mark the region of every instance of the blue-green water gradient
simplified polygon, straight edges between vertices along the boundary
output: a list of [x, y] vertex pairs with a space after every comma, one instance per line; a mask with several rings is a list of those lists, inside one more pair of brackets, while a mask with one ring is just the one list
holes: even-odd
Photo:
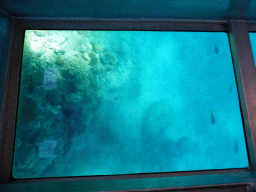
[[248, 166], [248, 162], [236, 84], [227, 34], [218, 32], [194, 32], [140, 31], [39, 31], [27, 30], [25, 38], [20, 89], [19, 107], [18, 111], [13, 172], [14, 178], [78, 176], [127, 174], [165, 172], [216, 169], [243, 168]]

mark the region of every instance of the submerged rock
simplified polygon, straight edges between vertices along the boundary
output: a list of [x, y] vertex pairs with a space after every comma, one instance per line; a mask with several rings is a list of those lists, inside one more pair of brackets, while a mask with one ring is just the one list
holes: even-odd
[[97, 55], [93, 52], [89, 52], [88, 54], [90, 58], [91, 59], [89, 65], [90, 63], [91, 67], [95, 67], [99, 62], [99, 59]]
[[104, 63], [109, 64], [116, 65], [118, 61], [118, 59], [112, 54], [108, 52], [107, 52], [103, 54], [102, 59]]

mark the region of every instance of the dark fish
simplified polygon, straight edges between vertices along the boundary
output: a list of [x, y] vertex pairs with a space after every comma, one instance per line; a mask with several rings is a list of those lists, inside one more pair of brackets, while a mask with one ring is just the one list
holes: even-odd
[[216, 56], [219, 52], [219, 50], [217, 46], [217, 41], [216, 41], [212, 43], [214, 44], [214, 49]]
[[215, 124], [215, 118], [211, 112], [211, 123], [214, 124]]
[[238, 153], [239, 148], [237, 142], [235, 141], [233, 148], [234, 153]]
[[213, 124], [214, 126], [215, 122], [215, 118], [212, 111], [210, 110], [209, 110], [211, 114], [211, 124]]
[[231, 84], [229, 89], [229, 93], [233, 92], [232, 91], [232, 84]]
[[219, 50], [216, 44], [214, 44], [215, 46], [215, 54], [218, 54], [219, 52]]

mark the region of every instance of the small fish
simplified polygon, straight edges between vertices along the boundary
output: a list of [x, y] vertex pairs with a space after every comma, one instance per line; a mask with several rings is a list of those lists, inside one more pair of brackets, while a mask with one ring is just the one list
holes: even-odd
[[211, 119], [210, 117], [211, 121], [211, 125], [212, 123], [214, 126], [215, 122], [215, 118], [213, 114], [213, 110], [212, 112], [209, 108], [209, 110], [211, 114]]
[[236, 140], [233, 147], [233, 149], [234, 153], [238, 153], [239, 148]]
[[229, 93], [231, 93], [233, 88], [233, 85], [235, 85], [235, 77], [233, 75], [231, 78], [232, 82], [229, 89]]
[[214, 44], [214, 49], [216, 56], [219, 52], [219, 50], [217, 46], [217, 41], [216, 41], [212, 43]]
[[231, 94], [232, 90], [233, 85], [231, 83], [229, 90], [229, 94], [230, 92]]

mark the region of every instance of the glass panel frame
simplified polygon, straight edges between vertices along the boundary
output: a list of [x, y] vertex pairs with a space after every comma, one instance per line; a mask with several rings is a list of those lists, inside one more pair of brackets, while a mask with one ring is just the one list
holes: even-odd
[[[160, 20], [159, 22], [153, 21], [118, 21], [109, 20], [105, 22], [97, 22], [90, 20], [75, 20], [71, 21], [65, 20], [60, 21], [52, 20], [45, 20], [15, 19], [13, 24], [10, 54], [10, 59], [8, 62], [8, 69], [7, 78], [10, 83], [6, 87], [3, 102], [2, 126], [1, 128], [3, 135], [3, 144], [1, 150], [1, 171], [3, 174], [1, 178], [1, 183], [6, 183], [7, 185], [1, 185], [2, 189], [14, 190], [14, 185], [9, 185], [11, 183], [24, 183], [19, 185], [20, 189], [28, 186], [33, 187], [35, 184], [42, 189], [49, 189], [51, 181], [55, 183], [56, 189], [63, 189], [64, 183], [62, 183], [63, 179], [68, 182], [66, 185], [76, 185], [80, 180], [82, 189], [107, 190], [116, 190], [121, 189], [125, 190], [134, 189], [173, 189], [178, 187], [173, 181], [180, 180], [179, 187], [193, 187], [195, 185], [205, 186], [208, 185], [222, 185], [228, 183], [248, 184], [252, 187], [255, 176], [254, 171], [256, 167], [255, 154], [255, 135], [250, 134], [255, 131], [253, 106], [248, 108], [253, 103], [253, 99], [249, 94], [251, 90], [248, 86], [255, 76], [251, 74], [255, 74], [254, 64], [249, 39], [248, 31], [246, 29], [247, 25], [244, 21], [221, 22], [200, 22], [192, 21], [174, 22]], [[207, 31], [218, 31], [229, 32], [232, 53], [235, 69], [244, 124], [249, 153], [250, 167], [247, 169], [238, 169], [222, 171], [208, 171], [177, 173], [132, 175], [124, 176], [96, 177], [61, 178], [22, 180], [16, 180], [11, 177], [11, 164], [15, 122], [17, 102], [17, 94], [20, 71], [22, 48], [23, 44], [24, 32], [25, 28], [42, 29], [124, 29], [133, 29], [140, 30], [144, 29], [151, 30], [161, 29], [166, 30]], [[157, 178], [152, 184], [150, 178]], [[197, 175], [203, 176], [199, 180]], [[120, 179], [125, 182], [120, 183]], [[70, 187], [70, 192], [74, 189]], [[38, 183], [42, 183], [42, 185], [37, 185]], [[231, 28], [227, 27], [231, 24]], [[247, 50], [244, 53], [243, 49]], [[95, 188], [96, 184], [99, 187]], [[188, 180], [183, 179], [188, 178]]]

